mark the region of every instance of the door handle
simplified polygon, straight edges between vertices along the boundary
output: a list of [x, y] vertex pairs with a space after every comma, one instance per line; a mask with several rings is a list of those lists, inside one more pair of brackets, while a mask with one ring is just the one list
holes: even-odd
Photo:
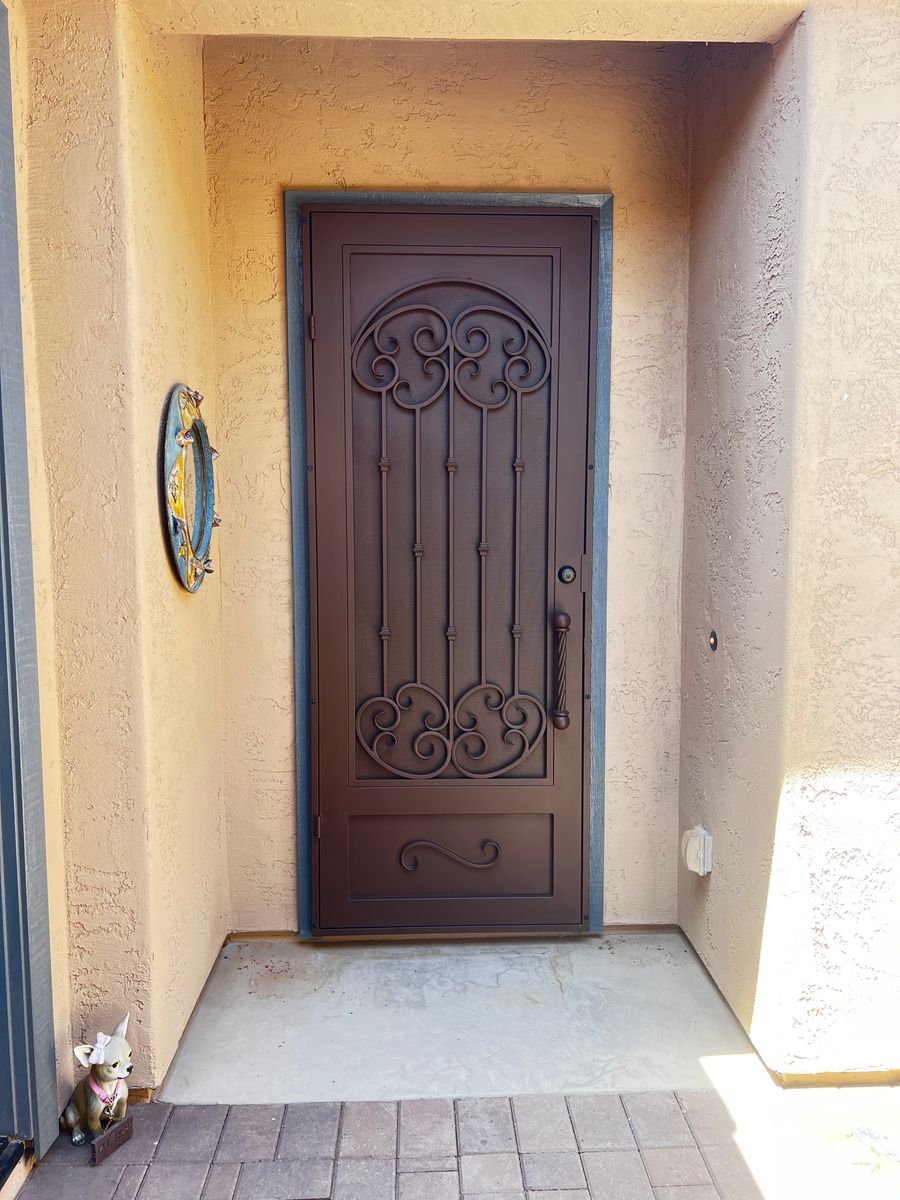
[[571, 623], [571, 618], [567, 613], [560, 611], [553, 615], [553, 625], [555, 633], [556, 673], [555, 705], [551, 715], [552, 723], [557, 730], [565, 730], [570, 725], [570, 718], [566, 706], [567, 638]]

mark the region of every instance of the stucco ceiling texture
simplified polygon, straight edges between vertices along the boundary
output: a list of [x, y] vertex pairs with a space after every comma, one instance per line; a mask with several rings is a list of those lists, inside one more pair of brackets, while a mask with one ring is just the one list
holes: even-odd
[[803, 10], [802, 4], [771, 0], [663, 0], [644, 4], [639, 0], [495, 0], [467, 0], [461, 3], [435, 3], [431, 0], [405, 4], [389, 0], [256, 0], [135, 0], [146, 21], [169, 33], [264, 35], [315, 37], [542, 41], [775, 42]]

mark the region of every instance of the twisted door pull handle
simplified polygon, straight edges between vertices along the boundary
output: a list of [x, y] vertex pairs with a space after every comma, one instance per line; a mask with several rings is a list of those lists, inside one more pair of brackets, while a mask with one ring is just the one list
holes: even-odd
[[566, 612], [555, 612], [553, 619], [553, 625], [555, 633], [556, 653], [556, 679], [555, 702], [551, 717], [554, 727], [559, 730], [565, 730], [570, 725], [570, 719], [566, 704], [567, 637], [571, 623], [571, 618]]

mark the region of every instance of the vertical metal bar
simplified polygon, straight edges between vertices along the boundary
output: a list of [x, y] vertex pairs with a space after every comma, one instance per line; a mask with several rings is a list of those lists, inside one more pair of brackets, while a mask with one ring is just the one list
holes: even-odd
[[521, 564], [522, 521], [521, 514], [522, 492], [522, 473], [524, 469], [524, 462], [522, 458], [522, 414], [521, 393], [517, 390], [514, 394], [516, 435], [515, 456], [512, 464], [515, 478], [515, 507], [514, 522], [515, 528], [513, 606], [513, 622], [511, 631], [513, 646], [513, 683], [512, 694], [516, 696], [519, 692], [520, 678], [520, 643], [522, 632], [520, 620]]
[[414, 413], [415, 430], [414, 453], [415, 499], [415, 525], [413, 553], [415, 568], [415, 681], [421, 683], [422, 655], [422, 563], [423, 549], [421, 527], [421, 409], [416, 407]]
[[480, 507], [480, 541], [477, 549], [480, 559], [480, 627], [479, 631], [480, 651], [480, 683], [486, 684], [486, 643], [487, 637], [486, 624], [487, 608], [486, 563], [488, 548], [486, 537], [487, 523], [486, 517], [487, 495], [487, 410], [481, 407], [481, 484]]
[[455, 642], [457, 634], [455, 626], [455, 477], [458, 465], [455, 456], [455, 405], [453, 340], [451, 336], [449, 347], [449, 359], [447, 392], [448, 410], [448, 453], [446, 464], [448, 483], [448, 551], [447, 556], [448, 578], [447, 637], [448, 649], [448, 703], [449, 721], [448, 731], [451, 758], [455, 732], [454, 710], [455, 706]]
[[381, 390], [381, 452], [378, 464], [381, 486], [381, 613], [382, 622], [379, 634], [382, 644], [382, 695], [389, 696], [389, 645], [391, 634], [389, 623], [388, 596], [389, 560], [388, 549], [388, 476], [391, 464], [387, 452], [387, 391]]

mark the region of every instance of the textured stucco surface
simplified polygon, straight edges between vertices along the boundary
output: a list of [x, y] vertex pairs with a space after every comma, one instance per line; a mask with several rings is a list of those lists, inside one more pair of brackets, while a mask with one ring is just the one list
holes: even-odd
[[[745, 1026], [751, 1023], [780, 787], [784, 697], [784, 635], [788, 596], [788, 542], [795, 386], [802, 112], [797, 88], [801, 51], [794, 41], [777, 47], [733, 47], [695, 52], [691, 85], [691, 221], [682, 624], [681, 829], [702, 823], [713, 833], [715, 867], [705, 880], [679, 867], [679, 920]], [[708, 640], [711, 629], [719, 636], [715, 653]]]
[[29, 404], [38, 407], [42, 440], [40, 459], [31, 473], [37, 488], [46, 487], [49, 530], [34, 526], [38, 545], [46, 531], [52, 569], [38, 553], [39, 633], [46, 633], [52, 612], [54, 664], [41, 681], [44, 732], [51, 730], [55, 700], [58, 725], [72, 1020], [60, 1057], [67, 1070], [72, 1035], [79, 1041], [115, 1017], [124, 997], [133, 998], [136, 1060], [153, 1062], [145, 1021], [150, 997], [149, 874], [145, 854], [145, 810], [142, 774], [144, 719], [139, 660], [134, 648], [141, 634], [136, 551], [137, 497], [129, 481], [133, 462], [133, 415], [129, 402], [127, 286], [123, 253], [123, 194], [118, 141], [118, 71], [114, 14], [109, 4], [90, 4], [74, 15], [50, 1], [26, 4], [28, 54], [24, 196], [26, 280], [30, 303]]
[[[817, 3], [773, 60], [728, 52], [729, 70], [708, 54], [698, 56], [692, 84], [692, 222], [685, 530], [681, 806], [683, 827], [702, 819], [714, 832], [716, 865], [707, 882], [681, 874], [678, 917], [771, 1069], [790, 1075], [897, 1070], [900, 1052], [894, 1000], [900, 986], [900, 865], [896, 852], [900, 815], [900, 577], [895, 569], [900, 519], [900, 431], [896, 281], [900, 276], [897, 117], [900, 107], [900, 55], [895, 4]], [[703, 639], [712, 626], [721, 634], [720, 650], [710, 656]]]
[[[106, 3], [64, 4], [34, 0], [17, 15], [17, 119], [28, 400], [55, 996], [61, 1091], [72, 1076], [71, 1046], [114, 1024], [129, 1007], [138, 1085], [159, 1081], [229, 925], [221, 790], [218, 585], [207, 582], [203, 596], [191, 599], [174, 584], [161, 538], [156, 471], [160, 413], [168, 386], [186, 375], [200, 388], [213, 390], [199, 41], [149, 39], [127, 11]], [[196, 665], [200, 683], [184, 719], [185, 682]]]
[[[198, 39], [154, 36], [124, 10], [120, 34], [123, 51], [123, 149], [127, 165], [128, 265], [131, 368], [130, 402], [135, 416], [135, 483], [138, 500], [139, 591], [144, 626], [140, 647], [147, 724], [144, 761], [150, 877], [150, 935], [153, 957], [151, 1002], [157, 1081], [165, 1070], [230, 924], [222, 752], [222, 661], [220, 571], [207, 578], [196, 596], [181, 590], [170, 568], [159, 522], [157, 452], [162, 404], [172, 383], [183, 380], [206, 395], [202, 411], [214, 446], [217, 439], [203, 121], [202, 46]], [[221, 538], [217, 533], [211, 550], [218, 567]]]
[[900, 308], [896, 303], [900, 268], [900, 140], [900, 27], [896, 3], [875, 0], [861, 7], [844, 1], [816, 4], [809, 15], [808, 120], [799, 367], [787, 646], [784, 774], [752, 1033], [768, 1063], [790, 1073], [900, 1068], [900, 1035], [895, 1002], [900, 990], [900, 738], [900, 570]]
[[803, 9], [802, 4], [773, 0], [659, 0], [637, 3], [632, 0], [531, 0], [524, 1], [468, 0], [462, 3], [400, 3], [389, 0], [282, 0], [134, 0], [147, 21], [170, 33], [297, 36], [310, 37], [493, 40], [669, 42], [776, 41]]
[[242, 930], [296, 928], [296, 851], [288, 419], [282, 195], [283, 187], [455, 190], [611, 191], [615, 197], [610, 494], [605, 919], [609, 922], [666, 922], [674, 919], [678, 757], [679, 608], [686, 298], [687, 183], [684, 132], [684, 52], [677, 48], [319, 42], [226, 39], [206, 42], [205, 70], [220, 428], [228, 476], [222, 497], [230, 528], [223, 550], [223, 643], [247, 650], [225, 656], [225, 757], [234, 927]]

